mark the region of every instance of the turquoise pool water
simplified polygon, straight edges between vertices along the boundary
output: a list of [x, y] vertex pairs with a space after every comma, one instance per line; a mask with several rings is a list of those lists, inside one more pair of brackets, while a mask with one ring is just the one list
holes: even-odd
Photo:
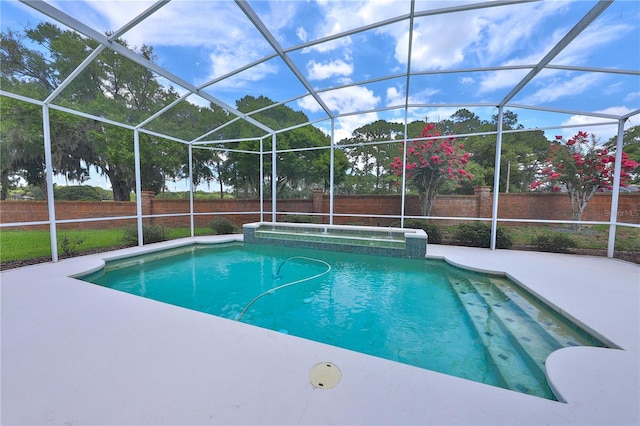
[[93, 283], [156, 300], [372, 355], [480, 382], [550, 399], [555, 399], [546, 381], [543, 362], [551, 352], [562, 347], [580, 345], [602, 345], [535, 299], [505, 278], [474, 273], [448, 265], [445, 261], [395, 258], [235, 243], [231, 244], [197, 245], [107, 263], [104, 269], [80, 278]]

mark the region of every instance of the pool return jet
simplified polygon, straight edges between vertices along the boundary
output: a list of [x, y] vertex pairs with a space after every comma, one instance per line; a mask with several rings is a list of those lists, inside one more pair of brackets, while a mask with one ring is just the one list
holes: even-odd
[[247, 304], [236, 318], [236, 321], [240, 321], [248, 309], [257, 301], [264, 296], [275, 292], [281, 289], [298, 284], [318, 278], [330, 272], [332, 267], [325, 261], [318, 259], [301, 256], [293, 256], [282, 261], [273, 277], [274, 281], [281, 278], [280, 272], [282, 268], [288, 261], [296, 259], [306, 260], [323, 264], [328, 268], [326, 270], [318, 274], [309, 277], [284, 284], [270, 289], [256, 296]]

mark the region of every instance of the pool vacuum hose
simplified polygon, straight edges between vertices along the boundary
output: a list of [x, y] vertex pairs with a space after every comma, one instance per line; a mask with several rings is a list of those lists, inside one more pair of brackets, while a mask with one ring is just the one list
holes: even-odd
[[264, 296], [268, 294], [271, 294], [283, 288], [298, 284], [318, 278], [330, 272], [331, 266], [326, 262], [322, 260], [318, 259], [301, 256], [293, 256], [283, 261], [278, 268], [277, 272], [274, 276], [274, 279], [280, 278], [280, 272], [284, 264], [290, 260], [297, 259], [301, 259], [320, 263], [324, 264], [327, 268], [326, 270], [319, 274], [299, 280], [288, 283], [275, 287], [264, 292], [253, 298], [244, 308], [236, 318], [236, 321], [240, 321], [243, 316], [250, 307], [251, 305]]

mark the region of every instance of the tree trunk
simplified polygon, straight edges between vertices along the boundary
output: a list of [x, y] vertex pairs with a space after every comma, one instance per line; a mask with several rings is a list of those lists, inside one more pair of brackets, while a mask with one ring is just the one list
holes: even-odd
[[131, 196], [129, 186], [125, 182], [117, 181], [111, 181], [114, 201], [131, 201]]
[[48, 190], [47, 179], [45, 175], [40, 181], [39, 184], [39, 186], [42, 192], [43, 198], [43, 199], [48, 201]]
[[126, 179], [121, 178], [117, 170], [110, 169], [107, 173], [111, 184], [114, 201], [131, 201], [131, 186]]
[[[577, 221], [581, 221], [582, 214], [583, 214], [589, 201], [597, 191], [599, 187], [588, 188], [584, 190], [580, 191], [575, 189], [571, 187], [568, 187], [571, 202], [572, 220]], [[574, 228], [578, 231], [582, 228], [580, 224], [574, 224]]]
[[421, 203], [422, 216], [429, 216], [433, 203], [439, 191], [441, 184], [439, 177], [436, 173], [424, 173], [417, 182], [414, 181], [418, 189], [419, 195], [419, 199]]
[[1, 187], [0, 194], [0, 200], [7, 200], [9, 185], [8, 170], [4, 170], [0, 175], [0, 183]]
[[419, 198], [421, 205], [422, 216], [429, 216], [435, 199], [437, 195], [438, 191], [436, 188], [432, 188], [430, 187], [423, 191], [419, 191]]

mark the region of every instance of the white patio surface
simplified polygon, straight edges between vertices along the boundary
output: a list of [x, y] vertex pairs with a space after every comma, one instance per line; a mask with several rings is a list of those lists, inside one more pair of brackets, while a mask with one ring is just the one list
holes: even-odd
[[[137, 248], [127, 249], [1, 272], [1, 424], [103, 424], [115, 425], [170, 424], [175, 425], [232, 424], [367, 424], [419, 424], [512, 425], [567, 424], [636, 425], [640, 423], [640, 268], [634, 264], [606, 258], [430, 245], [427, 254], [482, 270], [503, 271], [543, 299], [620, 349], [573, 347], [553, 352], [546, 364], [550, 382], [564, 402], [556, 402], [373, 357], [93, 285], [67, 276], [100, 267], [104, 259], [141, 251]], [[340, 383], [333, 389], [314, 389], [308, 375], [315, 363], [331, 361], [343, 372]], [[186, 243], [220, 241], [238, 237], [204, 237], [144, 246], [144, 251]]]

